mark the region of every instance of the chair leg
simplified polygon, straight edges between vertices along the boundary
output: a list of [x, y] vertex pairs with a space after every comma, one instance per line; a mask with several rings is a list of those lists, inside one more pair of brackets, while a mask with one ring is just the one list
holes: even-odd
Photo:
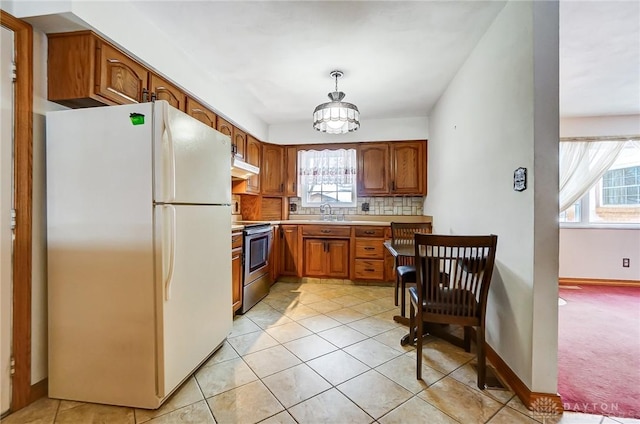
[[[422, 313], [416, 314], [417, 322], [417, 330], [416, 328], [417, 333], [416, 337], [417, 337], [416, 347], [417, 363], [416, 375], [418, 380], [422, 379], [421, 371], [422, 365], [422, 360], [423, 330], [423, 326]], [[413, 309], [413, 303], [412, 306]]]
[[401, 316], [405, 317], [406, 307], [405, 308], [406, 296], [406, 284], [403, 278], [400, 280], [401, 290], [401, 299], [402, 303], [401, 304]]
[[415, 344], [416, 336], [416, 321], [415, 317], [416, 311], [413, 304], [414, 303], [410, 303], [409, 329], [409, 342], [412, 346], [413, 345]]
[[471, 335], [472, 327], [465, 326], [464, 329], [464, 348], [466, 352], [470, 352], [471, 348]]
[[398, 297], [399, 291], [400, 277], [396, 275], [395, 294], [395, 298], [394, 296], [395, 302], [395, 306], [398, 306]]
[[484, 326], [479, 326], [481, 327], [477, 327], [477, 336], [476, 340], [477, 358], [478, 366], [477, 364], [478, 380], [478, 387], [481, 391], [485, 389], [486, 379], [486, 369], [485, 342], [484, 337], [485, 335]]

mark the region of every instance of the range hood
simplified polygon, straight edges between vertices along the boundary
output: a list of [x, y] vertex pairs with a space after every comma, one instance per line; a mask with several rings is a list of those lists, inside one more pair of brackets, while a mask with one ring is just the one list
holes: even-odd
[[259, 168], [255, 166], [245, 162], [241, 159], [234, 156], [232, 159], [231, 168], [231, 174], [232, 178], [245, 180], [251, 177], [259, 174]]

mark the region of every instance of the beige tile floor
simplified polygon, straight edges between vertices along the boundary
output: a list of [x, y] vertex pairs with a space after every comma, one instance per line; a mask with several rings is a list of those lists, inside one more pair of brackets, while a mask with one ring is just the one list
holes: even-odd
[[[399, 341], [407, 329], [395, 323], [392, 318], [397, 309], [393, 302], [393, 288], [385, 287], [306, 283], [298, 284], [279, 282], [273, 286], [270, 294], [246, 314], [235, 318], [233, 329], [224, 345], [158, 410], [146, 410], [84, 403], [44, 398], [2, 420], [4, 424], [25, 423], [148, 423], [152, 424], [177, 423], [373, 423], [484, 423], [499, 424], [538, 423], [544, 420], [528, 411], [510, 390], [477, 390], [473, 355], [438, 339], [427, 338], [423, 355], [423, 381], [415, 380], [415, 348], [401, 346]], [[560, 417], [547, 418], [546, 423], [579, 424], [639, 424], [640, 420], [634, 420], [566, 412]]]

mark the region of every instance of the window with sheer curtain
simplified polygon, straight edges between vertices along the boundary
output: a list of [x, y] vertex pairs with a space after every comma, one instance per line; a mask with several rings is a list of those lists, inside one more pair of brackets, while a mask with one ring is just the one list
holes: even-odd
[[324, 150], [299, 150], [298, 155], [298, 196], [301, 197], [303, 207], [318, 207], [323, 204], [327, 203], [334, 207], [356, 207], [356, 149], [326, 149]]
[[584, 225], [595, 224], [640, 224], [640, 140], [613, 140], [595, 141], [560, 141], [560, 222]]

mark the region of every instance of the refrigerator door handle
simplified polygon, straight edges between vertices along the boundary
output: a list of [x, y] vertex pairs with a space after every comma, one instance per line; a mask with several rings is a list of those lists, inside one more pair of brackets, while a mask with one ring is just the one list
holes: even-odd
[[171, 212], [163, 215], [164, 217], [164, 233], [168, 235], [169, 239], [163, 246], [168, 246], [162, 250], [169, 248], [168, 249], [168, 259], [163, 257], [163, 261], [167, 266], [167, 272], [164, 279], [165, 297], [165, 301], [169, 301], [171, 298], [171, 287], [174, 274], [175, 258], [176, 223], [176, 213], [174, 205], [165, 205], [162, 207]]
[[166, 142], [164, 148], [167, 149], [165, 157], [166, 165], [164, 179], [164, 183], [169, 186], [167, 192], [169, 198], [165, 197], [166, 201], [171, 202], [176, 200], [176, 169], [175, 150], [170, 121], [168, 107], [163, 107], [163, 115], [165, 138]]

